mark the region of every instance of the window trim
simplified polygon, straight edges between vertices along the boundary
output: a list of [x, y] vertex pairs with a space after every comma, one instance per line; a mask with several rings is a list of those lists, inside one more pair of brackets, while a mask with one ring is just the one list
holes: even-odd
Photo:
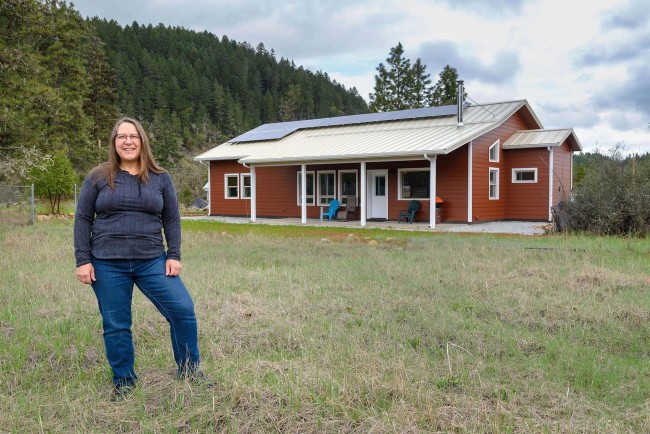
[[[500, 139], [497, 139], [489, 148], [488, 152], [488, 156], [489, 162], [496, 162], [498, 163], [500, 159]], [[495, 155], [496, 155], [495, 159], [491, 158], [492, 148], [496, 148]]]
[[[512, 183], [522, 183], [526, 184], [527, 183], [529, 184], [538, 182], [538, 168], [513, 168], [512, 171]], [[517, 173], [520, 172], [531, 172], [531, 170], [534, 174], [534, 180], [517, 180]]]
[[[337, 177], [336, 170], [324, 170], [320, 171], [317, 171], [317, 178], [318, 182], [317, 189], [317, 200], [318, 206], [327, 206], [332, 200], [337, 199]], [[321, 196], [321, 174], [333, 175], [333, 179], [334, 183], [333, 193], [330, 198], [330, 195]], [[322, 198], [326, 198], [330, 199], [325, 203], [322, 203]]]
[[[251, 200], [252, 196], [252, 187], [251, 174], [249, 173], [241, 173], [240, 176], [241, 180], [240, 181], [240, 198], [243, 199]], [[245, 194], [246, 188], [244, 180], [246, 178], [250, 179], [249, 180], [249, 184], [248, 188], [250, 191], [250, 193], [247, 197]]]
[[[345, 170], [339, 170], [338, 173], [338, 192], [337, 190], [339, 200], [343, 206], [347, 206], [347, 195], [344, 195], [341, 189], [343, 184], [341, 180], [343, 174], [350, 173], [354, 173], [355, 177], [355, 192], [356, 202], [353, 206], [358, 206], [359, 196], [358, 198], [359, 186], [359, 178], [357, 169], [349, 169]], [[346, 200], [343, 204], [343, 196], [346, 196]]]
[[[296, 181], [297, 189], [297, 204], [300, 208], [302, 206], [301, 197], [301, 179], [302, 171], [298, 169], [297, 174], [297, 183]], [[313, 192], [312, 195], [307, 194], [306, 199], [306, 206], [315, 206], [316, 203], [315, 198], [316, 195]], [[306, 171], [306, 177], [312, 176], [313, 178], [312, 185], [315, 190], [316, 188], [316, 184], [315, 171]], [[310, 197], [312, 201], [310, 204]]]
[[[240, 181], [239, 183], [240, 173], [225, 173], [224, 176], [224, 199], [229, 200], [239, 199], [240, 191]], [[229, 178], [235, 178], [237, 183], [235, 187], [230, 187], [228, 181]], [[229, 188], [236, 188], [236, 196], [229, 196]]]
[[[397, 196], [397, 200], [408, 201], [414, 200], [429, 201], [431, 197], [421, 198], [416, 198], [412, 197], [408, 198], [403, 198], [402, 195], [403, 186], [402, 183], [402, 174], [406, 172], [427, 172], [430, 174], [430, 168], [404, 168], [398, 169]], [[431, 184], [428, 189], [431, 191]], [[429, 177], [429, 183], [430, 181], [430, 176]]]
[[[489, 200], [499, 200], [500, 180], [500, 172], [499, 168], [491, 167], [490, 166], [488, 173], [488, 196]], [[493, 185], [490, 183], [490, 176], [492, 172], [496, 172], [496, 181], [494, 185], [496, 186], [495, 191], [496, 191], [496, 195], [495, 196], [491, 196], [491, 188], [489, 188]]]

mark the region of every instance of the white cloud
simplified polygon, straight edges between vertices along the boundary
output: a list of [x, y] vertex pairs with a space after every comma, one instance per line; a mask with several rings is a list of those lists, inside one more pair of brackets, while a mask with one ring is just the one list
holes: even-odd
[[650, 18], [647, 0], [468, 0], [464, 2], [453, 0], [277, 0], [238, 1], [234, 0], [156, 0], [99, 2], [94, 0], [76, 0], [75, 6], [84, 15], [106, 17], [127, 25], [133, 22], [172, 25], [200, 31], [204, 30], [255, 46], [261, 42], [279, 58], [284, 57], [315, 71], [320, 70], [347, 87], [355, 87], [366, 100], [374, 85], [375, 67], [388, 56], [390, 48], [402, 41], [406, 56], [414, 60], [421, 57], [434, 81], [444, 65], [449, 64], [459, 70], [470, 96], [479, 103], [527, 98], [545, 126], [573, 126], [587, 150], [597, 142], [603, 144], [621, 141], [650, 152], [650, 131], [642, 120], [650, 121]]

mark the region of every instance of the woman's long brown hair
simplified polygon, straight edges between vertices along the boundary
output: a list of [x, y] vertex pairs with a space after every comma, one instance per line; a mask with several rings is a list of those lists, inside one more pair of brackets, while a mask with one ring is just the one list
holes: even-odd
[[114, 180], [117, 173], [120, 168], [120, 158], [116, 150], [116, 138], [119, 126], [126, 122], [130, 123], [134, 125], [140, 137], [140, 146], [139, 163], [140, 167], [139, 180], [143, 183], [148, 183], [149, 171], [156, 173], [163, 173], [167, 171], [158, 165], [155, 161], [150, 147], [148, 138], [142, 126], [137, 120], [128, 117], [124, 117], [117, 121], [110, 136], [109, 143], [110, 143], [108, 161], [92, 170], [92, 175], [101, 177], [107, 181], [112, 190], [114, 190]]

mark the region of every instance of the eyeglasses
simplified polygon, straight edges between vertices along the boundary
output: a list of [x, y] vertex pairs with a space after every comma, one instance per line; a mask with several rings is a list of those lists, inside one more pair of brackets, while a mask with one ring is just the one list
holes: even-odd
[[136, 142], [140, 140], [140, 136], [136, 134], [126, 135], [128, 134], [117, 134], [116, 137], [117, 141], [123, 142], [126, 141], [127, 138], [130, 138], [132, 142]]

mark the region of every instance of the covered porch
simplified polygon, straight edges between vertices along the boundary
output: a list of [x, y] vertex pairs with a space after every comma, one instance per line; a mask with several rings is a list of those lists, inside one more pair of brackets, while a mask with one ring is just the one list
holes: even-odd
[[[419, 158], [426, 161], [426, 171], [421, 174], [427, 178], [426, 195], [402, 197], [404, 188], [399, 188], [397, 196], [393, 191], [389, 191], [389, 169], [377, 167], [377, 161], [362, 161], [346, 162], [355, 164], [355, 170], [335, 170], [313, 171], [315, 165], [322, 166], [324, 162], [302, 162], [297, 165], [298, 169], [297, 173], [298, 203], [301, 224], [306, 224], [309, 219], [308, 210], [315, 206], [322, 210], [328, 207], [329, 202], [335, 199], [340, 200], [342, 207], [355, 206], [358, 220], [344, 222], [354, 226], [366, 227], [370, 223], [378, 223], [395, 224], [394, 216], [391, 220], [388, 201], [392, 201], [391, 212], [395, 212], [395, 199], [400, 198], [400, 207], [407, 208], [411, 198], [429, 202], [419, 217], [426, 222], [427, 229], [435, 229], [437, 221], [436, 215], [437, 171], [437, 155], [424, 155]], [[269, 166], [252, 164], [248, 166], [250, 173], [250, 221], [255, 223], [258, 219], [258, 169]], [[351, 191], [346, 190], [340, 175], [345, 172], [350, 172], [351, 180], [349, 184]], [[331, 178], [331, 191], [325, 191], [328, 183], [320, 179], [322, 175]], [[354, 200], [353, 204], [348, 203], [350, 199]], [[314, 174], [318, 173], [318, 180]], [[425, 223], [418, 223], [419, 227]]]

